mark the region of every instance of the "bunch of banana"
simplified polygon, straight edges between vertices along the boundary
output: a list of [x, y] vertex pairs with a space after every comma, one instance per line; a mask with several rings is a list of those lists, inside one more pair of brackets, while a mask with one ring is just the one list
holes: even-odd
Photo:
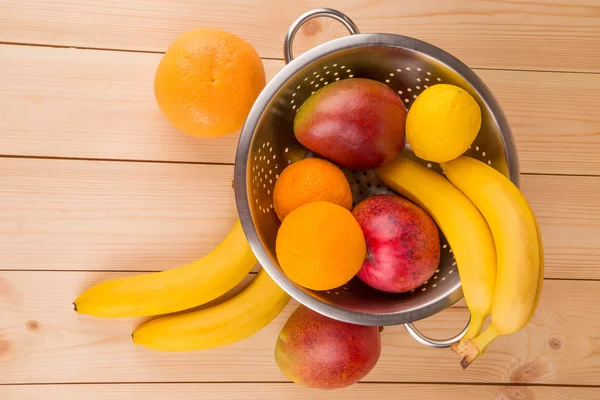
[[453, 252], [461, 280], [463, 293], [472, 318], [465, 336], [473, 339], [479, 334], [491, 308], [496, 274], [496, 254], [492, 234], [484, 218], [474, 205], [462, 193], [440, 174], [407, 159], [397, 159], [379, 168], [377, 174], [384, 184], [422, 207], [430, 214], [444, 234]]
[[492, 320], [490, 326], [477, 337], [464, 339], [452, 347], [462, 358], [461, 365], [465, 368], [478, 356], [482, 354], [490, 343], [499, 336], [514, 333], [524, 328], [533, 315], [537, 306], [543, 281], [543, 250], [540, 232], [534, 215], [528, 203], [517, 187], [506, 177], [487, 165], [477, 160], [464, 156], [441, 165], [448, 179], [473, 202], [483, 215], [491, 230], [496, 248], [498, 268], [491, 311]]
[[[112, 280], [97, 284], [80, 295], [73, 303], [77, 313], [107, 318], [153, 316], [187, 310], [207, 303], [230, 291], [245, 278], [257, 261], [248, 243], [238, 220], [226, 238], [211, 252], [203, 258], [190, 264], [166, 271]], [[241, 293], [224, 303], [199, 311], [189, 311], [176, 315], [162, 317], [145, 324], [134, 333], [134, 342], [156, 349], [178, 351], [221, 346], [248, 337], [264, 327], [283, 309], [289, 298], [270, 278], [267, 274], [261, 271], [256, 279]]]
[[223, 346], [236, 342], [252, 335], [260, 330], [270, 322], [283, 310], [290, 298], [269, 276], [265, 271], [261, 270], [258, 275], [240, 294], [229, 300], [213, 307], [185, 313], [160, 317], [143, 324], [134, 331], [132, 336], [134, 343], [156, 350], [174, 352], [199, 350]]
[[[534, 216], [526, 200], [518, 189], [508, 178], [482, 162], [464, 156], [440, 165], [448, 179], [414, 162], [404, 159], [394, 161], [378, 169], [378, 176], [389, 187], [418, 204], [429, 212], [445, 235], [455, 256], [465, 298], [471, 314], [471, 321], [466, 334], [460, 342], [453, 345], [453, 350], [463, 357], [461, 364], [465, 369], [496, 337], [519, 331], [529, 322], [537, 306], [543, 280], [543, 251], [540, 233]], [[491, 325], [481, 334], [482, 324], [490, 313], [492, 317]]]

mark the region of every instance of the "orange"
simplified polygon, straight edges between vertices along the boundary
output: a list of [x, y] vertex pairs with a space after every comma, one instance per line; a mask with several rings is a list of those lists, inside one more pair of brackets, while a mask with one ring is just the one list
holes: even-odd
[[286, 275], [294, 282], [304, 287], [315, 290], [329, 290], [343, 285], [356, 275], [361, 268], [366, 254], [366, 245], [362, 230], [350, 211], [338, 205], [323, 201], [319, 201], [303, 205], [291, 212], [283, 221], [278, 232], [276, 240], [276, 254], [280, 265]]
[[178, 37], [170, 46], [157, 67], [154, 84], [155, 97], [159, 107], [167, 119], [178, 129], [190, 135], [201, 137], [217, 137], [233, 133], [240, 130], [255, 100], [265, 85], [266, 80], [264, 67], [259, 56], [253, 47], [243, 39], [233, 34], [221, 30], [201, 28], [189, 31]]
[[280, 220], [284, 219], [290, 212], [302, 205], [315, 201], [327, 201], [341, 206], [350, 210], [352, 206], [352, 195], [349, 183], [340, 168], [326, 160], [314, 158], [308, 158], [294, 163], [283, 170], [274, 187], [273, 198], [274, 209]]

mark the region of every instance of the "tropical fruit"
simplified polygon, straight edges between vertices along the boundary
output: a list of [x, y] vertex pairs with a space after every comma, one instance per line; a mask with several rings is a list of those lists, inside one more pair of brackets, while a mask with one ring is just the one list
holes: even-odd
[[78, 313], [108, 318], [150, 316], [181, 311], [207, 303], [221, 296], [233, 288], [245, 278], [257, 261], [243, 232], [239, 219], [228, 235], [219, 245], [203, 258], [187, 265], [165, 271], [115, 279], [99, 283], [82, 293], [74, 302], [75, 309]]
[[239, 294], [223, 303], [208, 308], [160, 317], [145, 323], [135, 330], [132, 335], [134, 343], [154, 350], [170, 352], [192, 351], [219, 347], [237, 342], [250, 336], [261, 330], [281, 312], [288, 302], [290, 298], [269, 276], [265, 271], [261, 270], [256, 278]]
[[377, 174], [384, 183], [393, 190], [424, 208], [432, 217], [447, 239], [455, 257], [465, 299], [471, 315], [471, 319], [465, 337], [472, 338], [479, 334], [486, 318], [490, 313], [494, 291], [496, 272], [496, 251], [491, 231], [483, 216], [470, 200], [446, 179], [442, 175], [412, 161], [400, 158], [378, 169]]
[[[536, 219], [526, 199], [515, 185], [505, 176], [488, 165], [472, 158], [464, 156], [441, 165], [448, 179], [475, 204], [489, 224], [493, 237], [498, 258], [495, 288], [491, 310], [492, 321], [488, 328], [477, 337], [464, 339], [454, 346], [454, 350], [463, 357], [462, 365], [465, 369], [475, 358], [483, 353], [488, 345], [499, 336], [514, 333], [522, 329], [529, 322], [537, 306], [543, 280], [543, 253], [541, 239]], [[493, 281], [488, 277], [487, 282]]]
[[404, 148], [406, 109], [399, 96], [389, 86], [373, 80], [358, 78], [353, 78], [334, 82], [320, 89], [302, 104], [294, 120], [294, 133], [299, 142], [312, 151], [343, 167], [351, 169], [372, 169], [392, 160]]
[[290, 379], [296, 383], [307, 387], [323, 389], [334, 389], [350, 386], [366, 376], [376, 364], [380, 356], [381, 350], [381, 341], [378, 326], [361, 326], [337, 321], [319, 314], [301, 305], [290, 317], [281, 332], [277, 341], [275, 351], [275, 359], [281, 371]]

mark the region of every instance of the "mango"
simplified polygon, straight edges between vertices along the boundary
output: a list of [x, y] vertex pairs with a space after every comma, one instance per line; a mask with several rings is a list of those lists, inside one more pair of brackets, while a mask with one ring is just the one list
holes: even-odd
[[389, 86], [373, 80], [360, 78], [351, 78], [332, 83], [318, 90], [301, 105], [294, 119], [294, 133], [296, 138], [302, 145], [323, 157], [345, 168], [363, 170], [376, 168], [396, 158], [405, 145], [405, 133], [406, 109], [400, 97]]
[[335, 389], [350, 386], [366, 376], [376, 364], [380, 356], [381, 350], [381, 341], [378, 326], [363, 326], [346, 323], [331, 319], [315, 312], [304, 306], [299, 306], [290, 317], [283, 328], [276, 343], [275, 356], [276, 362], [281, 371], [293, 382], [306, 387], [322, 389]]

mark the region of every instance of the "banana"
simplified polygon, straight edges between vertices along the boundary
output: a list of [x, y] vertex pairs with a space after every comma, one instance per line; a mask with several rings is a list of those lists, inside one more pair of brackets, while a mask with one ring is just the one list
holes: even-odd
[[171, 352], [190, 351], [214, 348], [230, 344], [251, 336], [263, 328], [281, 312], [288, 302], [290, 298], [268, 275], [265, 271], [261, 270], [253, 282], [239, 294], [230, 300], [210, 308], [157, 318], [142, 325], [135, 330], [132, 335], [134, 343], [154, 350]]
[[250, 271], [257, 261], [248, 243], [238, 220], [228, 235], [216, 248], [203, 258], [185, 266], [165, 271], [107, 281], [96, 285], [81, 294], [73, 303], [77, 313], [109, 318], [141, 316], [151, 316], [184, 310], [204, 304], [221, 296], [239, 284]]
[[465, 299], [471, 315], [470, 323], [465, 337], [473, 338], [479, 334], [486, 318], [490, 312], [493, 296], [496, 272], [496, 254], [492, 234], [482, 215], [464, 195], [442, 176], [412, 161], [405, 159], [397, 159], [377, 169], [378, 176], [387, 186], [421, 206], [432, 216], [448, 240], [456, 260]]
[[482, 354], [490, 343], [499, 336], [514, 333], [522, 329], [530, 320], [537, 306], [543, 278], [543, 252], [541, 238], [535, 217], [528, 203], [517, 187], [506, 177], [486, 164], [475, 159], [464, 156], [441, 165], [448, 179], [473, 202], [483, 215], [491, 229], [496, 248], [498, 260], [498, 270], [491, 312], [492, 318], [490, 326], [476, 338], [461, 340], [454, 348], [457, 353], [464, 357], [460, 364], [465, 368], [478, 356]]

